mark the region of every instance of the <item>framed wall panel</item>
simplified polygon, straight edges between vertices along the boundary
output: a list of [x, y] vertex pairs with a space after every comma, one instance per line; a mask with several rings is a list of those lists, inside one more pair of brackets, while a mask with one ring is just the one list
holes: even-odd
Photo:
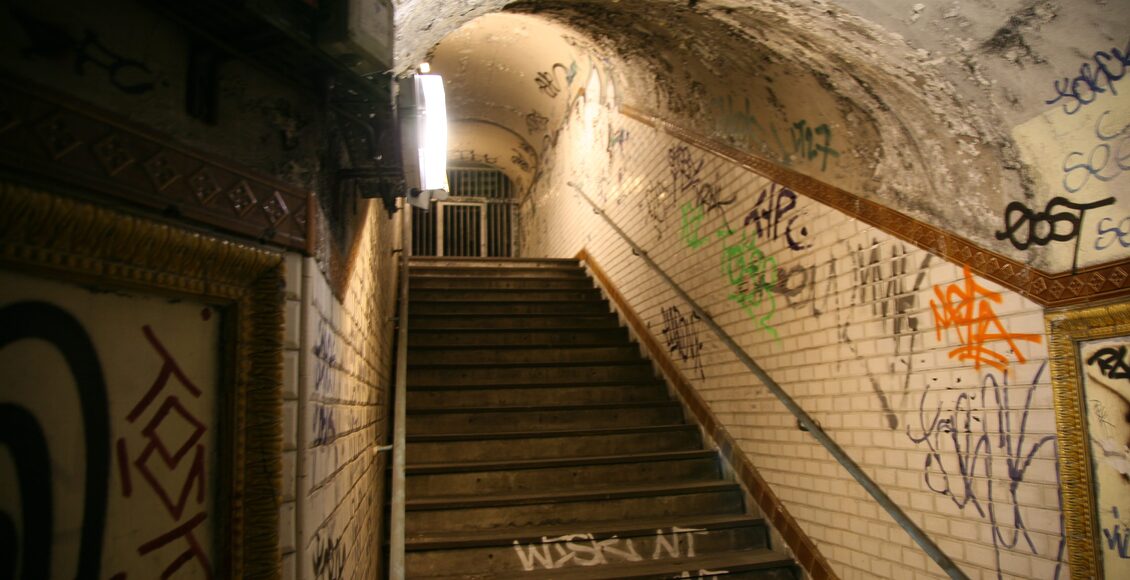
[[1130, 303], [1123, 302], [1074, 309], [1048, 312], [1047, 320], [1058, 433], [1059, 467], [1072, 578], [1130, 578], [1130, 473]]
[[4, 577], [278, 577], [278, 502], [281, 495], [281, 387], [284, 261], [281, 254], [192, 232], [22, 186], [0, 182], [0, 416], [0, 526], [18, 548], [0, 572]]

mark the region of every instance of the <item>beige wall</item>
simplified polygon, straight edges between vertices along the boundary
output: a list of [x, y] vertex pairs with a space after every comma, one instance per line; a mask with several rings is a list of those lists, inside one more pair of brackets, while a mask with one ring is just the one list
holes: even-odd
[[[584, 247], [600, 263], [710, 406], [843, 578], [941, 577], [941, 571], [813, 439], [797, 429], [795, 420], [678, 298], [576, 193], [585, 192], [806, 409], [871, 477], [973, 578], [1052, 578], [1059, 568], [1061, 528], [1055, 460], [1055, 428], [1041, 308], [1028, 300], [836, 211], [783, 188], [736, 165], [598, 105], [590, 88], [588, 105], [579, 109], [563, 134], [550, 170], [522, 209], [524, 251], [529, 255], [571, 256]], [[968, 340], [968, 306], [992, 310], [990, 333], [1008, 333], [1010, 340]], [[628, 139], [610, 155], [585, 145], [602, 139], [592, 128], [627, 131]]]
[[397, 263], [391, 253], [399, 238], [399, 229], [375, 203], [365, 215], [352, 274], [347, 279], [341, 297], [336, 296], [315, 260], [289, 254], [287, 288], [288, 299], [284, 385], [284, 500], [279, 521], [285, 578], [338, 580], [375, 577], [382, 563], [384, 504], [387, 493], [385, 471], [391, 455], [376, 450], [379, 445], [387, 443], [393, 333], [389, 320], [395, 313]]

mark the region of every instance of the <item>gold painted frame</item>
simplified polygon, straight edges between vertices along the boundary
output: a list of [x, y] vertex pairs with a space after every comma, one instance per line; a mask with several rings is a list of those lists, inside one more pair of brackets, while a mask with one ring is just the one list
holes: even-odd
[[284, 258], [281, 254], [193, 232], [15, 184], [0, 182], [0, 267], [107, 288], [138, 290], [149, 294], [205, 300], [223, 309], [225, 320], [221, 338], [225, 374], [221, 382], [219, 501], [224, 517], [217, 519], [217, 576], [235, 578], [278, 578], [280, 573], [278, 507], [281, 494], [281, 402]]
[[1102, 554], [1096, 511], [1092, 460], [1079, 357], [1079, 343], [1088, 341], [1130, 335], [1130, 301], [1066, 310], [1048, 311], [1045, 320], [1047, 333], [1057, 427], [1059, 471], [1070, 569], [1072, 578], [1102, 578]]

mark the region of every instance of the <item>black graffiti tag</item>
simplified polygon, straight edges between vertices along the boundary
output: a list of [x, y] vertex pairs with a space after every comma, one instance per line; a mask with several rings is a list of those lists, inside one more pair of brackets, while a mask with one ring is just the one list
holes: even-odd
[[1126, 360], [1127, 348], [1126, 344], [1116, 348], [1112, 347], [1104, 348], [1097, 351], [1087, 359], [1087, 364], [1097, 366], [1102, 374], [1110, 379], [1130, 381], [1130, 365]]
[[[1032, 245], [1043, 246], [1055, 241], [1065, 241], [1076, 240], [1076, 259], [1081, 225], [1087, 211], [1114, 204], [1116, 200], [1112, 197], [1089, 203], [1075, 203], [1063, 197], [1055, 197], [1049, 201], [1042, 212], [1032, 210], [1019, 201], [1011, 202], [1006, 208], [1004, 218], [1005, 225], [1004, 230], [994, 233], [997, 240], [1008, 239], [1016, 249], [1025, 250]], [[1062, 207], [1069, 211], [1056, 211]]]

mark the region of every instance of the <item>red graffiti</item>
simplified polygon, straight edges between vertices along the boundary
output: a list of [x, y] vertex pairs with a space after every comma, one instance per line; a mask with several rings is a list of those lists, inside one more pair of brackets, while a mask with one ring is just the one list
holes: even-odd
[[1020, 340], [1039, 344], [1043, 338], [1037, 334], [1014, 334], [1006, 331], [993, 309], [992, 303], [1001, 304], [1001, 295], [982, 286], [974, 280], [970, 269], [967, 265], [964, 269], [964, 281], [948, 285], [944, 290], [941, 286], [934, 286], [937, 299], [930, 302], [936, 328], [936, 337], [941, 340], [945, 329], [953, 327], [962, 346], [952, 349], [949, 354], [950, 358], [973, 361], [975, 369], [979, 369], [982, 362], [1002, 371], [1006, 370], [1009, 364], [1006, 355], [984, 345], [990, 341], [1005, 341], [1021, 364], [1026, 360], [1014, 341]]
[[[139, 555], [145, 555], [180, 538], [184, 539], [189, 546], [164, 569], [161, 578], [167, 578], [192, 559], [198, 560], [206, 576], [212, 578], [212, 567], [205, 551], [192, 533], [206, 518], [206, 512], [201, 512], [184, 521], [184, 513], [190, 502], [199, 507], [206, 500], [206, 449], [202, 439], [208, 428], [182, 404], [178, 395], [184, 392], [198, 399], [203, 392], [189, 378], [150, 327], [142, 326], [144, 336], [162, 360], [162, 365], [150, 387], [126, 417], [129, 423], [136, 423], [146, 413], [153, 411], [138, 433], [147, 441], [139, 455], [130, 463], [125, 438], [120, 438], [116, 444], [124, 497], [133, 495], [130, 466], [134, 467], [164, 505], [174, 526], [171, 530], [141, 545], [138, 550]], [[189, 463], [187, 470], [178, 470], [184, 461]], [[179, 486], [172, 479], [181, 473]], [[170, 386], [174, 382], [178, 383], [183, 390]]]

